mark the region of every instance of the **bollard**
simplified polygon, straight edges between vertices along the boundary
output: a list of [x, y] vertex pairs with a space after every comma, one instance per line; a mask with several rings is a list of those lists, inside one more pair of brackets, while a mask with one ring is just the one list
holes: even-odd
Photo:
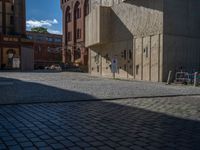
[[197, 78], [198, 72], [195, 72], [194, 75], [194, 85], [196, 88], [197, 84]]
[[171, 78], [172, 71], [170, 69], [168, 76], [167, 85], [171, 84], [171, 80], [170, 82]]

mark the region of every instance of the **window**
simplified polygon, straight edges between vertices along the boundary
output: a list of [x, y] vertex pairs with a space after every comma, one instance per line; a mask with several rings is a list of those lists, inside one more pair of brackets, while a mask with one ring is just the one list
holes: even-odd
[[124, 71], [127, 71], [127, 66], [128, 65], [124, 64]]
[[47, 41], [49, 42], [53, 42], [53, 38], [49, 37], [47, 37]]
[[10, 16], [10, 24], [13, 25], [14, 25], [14, 16]]
[[67, 23], [71, 22], [71, 16], [70, 7], [68, 5], [66, 12], [66, 21]]
[[133, 54], [131, 50], [129, 50], [129, 60], [132, 60], [133, 56], [131, 55]]
[[26, 37], [30, 40], [32, 40], [34, 38], [30, 35], [29, 35]]
[[71, 32], [68, 32], [67, 35], [67, 41], [71, 41], [72, 39]]
[[86, 0], [85, 3], [85, 16], [89, 14], [89, 0]]
[[81, 37], [81, 29], [77, 29], [76, 32], [76, 39], [80, 39]]
[[146, 59], [148, 56], [148, 46], [146, 49]]
[[145, 49], [144, 47], [144, 52], [146, 55], [146, 59], [148, 56], [148, 47], [147, 47]]
[[75, 10], [74, 8], [75, 12], [74, 14], [75, 16], [74, 15], [75, 19], [77, 19], [81, 18], [81, 12], [80, 3], [78, 1], [75, 5]]
[[139, 73], [139, 65], [137, 65], [136, 68], [136, 75], [140, 74]]
[[45, 41], [46, 38], [43, 36], [39, 36], [35, 38], [37, 39], [35, 40], [40, 41]]
[[128, 51], [124, 50], [124, 60], [128, 59], [127, 58], [127, 52]]
[[60, 38], [56, 38], [55, 37], [54, 42], [58, 43], [62, 42], [62, 39]]
[[11, 10], [14, 11], [14, 5], [11, 5]]
[[80, 57], [81, 59], [81, 50], [79, 48], [75, 50], [75, 60], [79, 59]]

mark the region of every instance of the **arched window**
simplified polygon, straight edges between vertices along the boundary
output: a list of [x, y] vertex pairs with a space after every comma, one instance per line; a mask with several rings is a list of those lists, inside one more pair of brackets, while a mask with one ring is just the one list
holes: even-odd
[[68, 6], [66, 10], [66, 20], [67, 24], [69, 22], [71, 22], [71, 16], [70, 7]]
[[80, 48], [79, 48], [75, 50], [75, 60], [82, 58], [81, 57], [81, 52]]
[[75, 19], [77, 19], [81, 18], [81, 7], [80, 2], [76, 2], [74, 10], [75, 11], [74, 15]]
[[85, 0], [85, 4], [84, 9], [85, 16], [89, 14], [89, 0]]

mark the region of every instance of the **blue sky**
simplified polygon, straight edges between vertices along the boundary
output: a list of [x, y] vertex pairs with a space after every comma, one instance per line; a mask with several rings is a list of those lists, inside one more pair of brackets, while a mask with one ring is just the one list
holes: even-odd
[[29, 30], [33, 27], [37, 27], [40, 26], [48, 28], [48, 31], [52, 33], [56, 33], [61, 34], [62, 32], [62, 13], [60, 7], [60, 0], [26, 0], [26, 14], [27, 26], [27, 30]]

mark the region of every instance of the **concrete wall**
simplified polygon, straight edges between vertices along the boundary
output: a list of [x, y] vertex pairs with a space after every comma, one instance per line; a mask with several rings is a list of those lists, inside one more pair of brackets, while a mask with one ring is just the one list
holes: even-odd
[[24, 71], [33, 71], [34, 69], [34, 51], [32, 47], [21, 47], [21, 70]]
[[[110, 24], [106, 23], [101, 18], [99, 24], [104, 24], [104, 28], [108, 27], [110, 29], [109, 32], [102, 29], [97, 32], [104, 33], [108, 32], [110, 35], [109, 40], [103, 43], [99, 42], [95, 42], [90, 42], [86, 44], [90, 47], [89, 65], [91, 73], [106, 76], [112, 77], [110, 66], [112, 58], [116, 57], [118, 61], [118, 72], [116, 75], [117, 78], [131, 78], [141, 80], [162, 81], [162, 63], [163, 25], [163, 11], [162, 13], [163, 5], [162, 0], [149, 1], [149, 3], [146, 3], [146, 0], [136, 0], [134, 1], [128, 1], [125, 3], [121, 3], [118, 5], [114, 5], [110, 8], [111, 10], [111, 15], [106, 15], [110, 17]], [[96, 34], [89, 32], [90, 34], [86, 35], [91, 39], [95, 39]], [[93, 26], [98, 26], [92, 17], [88, 16], [91, 19], [89, 24], [93, 23]], [[98, 15], [94, 13], [93, 16], [96, 15], [98, 19]], [[86, 31], [91, 31], [89, 27]], [[97, 65], [97, 57], [99, 60]]]
[[181, 71], [181, 70], [189, 72], [193, 72], [200, 69], [200, 15], [199, 11], [200, 5], [200, 1], [194, 0], [165, 0], [164, 3], [164, 59], [164, 64], [163, 68], [164, 72], [164, 78], [166, 82], [168, 71], [171, 70], [173, 71], [173, 78], [176, 71]]
[[[85, 43], [86, 47], [89, 46], [99, 44], [104, 44], [110, 42], [110, 38], [111, 24], [111, 9], [107, 7], [96, 7], [86, 18], [86, 25], [85, 29], [86, 33]], [[92, 36], [89, 35], [92, 34]]]
[[2, 1], [0, 1], [0, 34], [2, 31]]
[[[85, 35], [92, 40], [87, 43], [90, 48], [90, 70], [92, 74], [95, 74], [107, 76], [112, 76], [110, 68], [111, 60], [113, 57], [117, 57], [119, 70], [116, 77], [123, 78], [133, 78], [138, 80], [157, 81], [166, 81], [169, 70], [173, 71], [173, 78], [176, 71], [180, 71], [181, 70], [189, 72], [193, 72], [200, 69], [200, 16], [199, 10], [200, 6], [200, 1], [194, 0], [133, 0], [135, 1], [128, 0], [123, 3], [119, 2], [120, 4], [116, 5], [110, 1], [104, 4], [111, 7], [111, 14], [107, 15], [108, 19], [110, 16], [110, 24], [104, 22], [101, 17], [102, 13], [94, 13], [98, 10], [93, 11], [93, 17], [88, 16], [86, 21], [90, 27], [86, 31], [93, 31], [90, 34]], [[111, 35], [107, 37], [107, 42], [101, 42], [97, 40], [95, 43], [96, 35], [99, 39], [102, 32], [105, 36], [107, 32]], [[94, 33], [91, 26], [98, 26], [102, 24], [103, 21], [104, 28], [110, 29], [109, 32], [104, 29], [96, 28], [95, 27]], [[101, 3], [97, 3], [100, 1], [92, 1], [96, 4], [90, 8], [95, 9], [99, 5], [104, 5]], [[132, 53], [133, 59], [129, 59], [130, 50]], [[95, 62], [97, 55], [99, 60], [97, 65]], [[101, 19], [95, 22], [95, 16]], [[95, 33], [95, 29], [97, 29], [99, 34]]]
[[164, 81], [166, 81], [168, 73], [170, 70], [173, 71], [173, 78], [175, 74], [175, 72], [181, 71], [185, 71], [190, 73], [194, 73], [195, 71], [199, 71], [200, 67], [200, 47], [199, 42], [200, 44], [200, 39], [198, 38], [192, 38], [179, 36], [171, 35], [165, 35], [164, 38], [164, 62], [163, 66], [164, 74]]
[[0, 70], [1, 68], [2, 56], [2, 48], [0, 48]]
[[102, 6], [110, 7], [114, 5], [122, 3], [122, 0], [90, 0], [90, 11], [91, 11], [97, 7]]

